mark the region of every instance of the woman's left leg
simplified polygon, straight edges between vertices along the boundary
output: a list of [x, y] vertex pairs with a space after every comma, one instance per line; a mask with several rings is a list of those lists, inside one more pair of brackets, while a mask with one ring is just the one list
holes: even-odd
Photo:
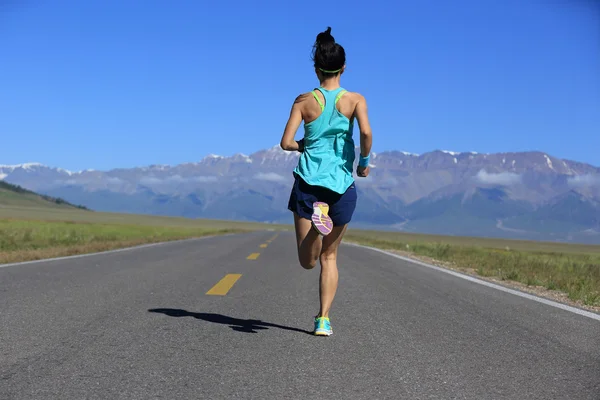
[[294, 214], [294, 220], [297, 245], [298, 258], [302, 267], [306, 269], [312, 269], [316, 266], [322, 247], [322, 241], [318, 232], [313, 228], [311, 220], [302, 217], [295, 213]]

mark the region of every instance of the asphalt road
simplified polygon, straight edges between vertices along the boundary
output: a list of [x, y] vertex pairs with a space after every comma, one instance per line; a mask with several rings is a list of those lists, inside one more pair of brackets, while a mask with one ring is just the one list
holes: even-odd
[[[318, 310], [318, 269], [307, 271], [298, 266], [292, 233], [261, 232], [172, 243], [112, 253], [0, 268], [0, 399], [448, 399], [600, 399], [600, 321], [372, 251], [343, 244], [339, 254], [340, 284], [331, 315], [334, 334], [330, 337], [311, 336], [312, 318]], [[216, 285], [225, 278], [230, 287]]]

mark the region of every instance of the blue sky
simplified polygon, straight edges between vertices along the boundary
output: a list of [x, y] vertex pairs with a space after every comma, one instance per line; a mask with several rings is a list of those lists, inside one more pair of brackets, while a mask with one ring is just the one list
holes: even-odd
[[310, 50], [317, 34], [328, 26], [347, 52], [347, 70], [342, 79], [342, 86], [366, 95], [373, 131], [374, 151], [399, 150], [421, 153], [436, 149], [485, 152], [539, 150], [558, 156], [600, 165], [600, 7], [594, 0], [558, 0], [354, 1], [304, 4], [296, 2], [254, 1], [63, 0], [58, 2], [30, 0], [0, 2], [0, 164], [40, 162], [73, 170], [139, 166], [151, 164], [174, 164], [198, 160], [210, 153], [230, 155], [240, 152], [247, 154], [278, 144], [295, 95], [318, 86], [310, 59]]

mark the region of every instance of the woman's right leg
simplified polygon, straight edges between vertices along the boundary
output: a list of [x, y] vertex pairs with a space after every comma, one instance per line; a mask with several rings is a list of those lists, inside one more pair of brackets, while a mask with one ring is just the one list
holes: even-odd
[[320, 279], [320, 288], [319, 292], [320, 296], [320, 310], [317, 317], [323, 317], [328, 318], [329, 314], [338, 286], [338, 274], [337, 259], [338, 249], [345, 233], [348, 225], [334, 227], [332, 233], [323, 239], [322, 251], [320, 255], [321, 270]]
[[294, 218], [298, 255], [299, 261], [302, 267], [306, 269], [313, 269], [319, 259], [322, 246], [322, 240], [319, 234], [312, 226], [312, 221], [301, 217], [298, 214], [294, 213]]

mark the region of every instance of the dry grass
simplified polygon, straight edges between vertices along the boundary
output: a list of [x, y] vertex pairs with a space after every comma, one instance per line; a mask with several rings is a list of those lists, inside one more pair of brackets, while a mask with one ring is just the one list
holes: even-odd
[[43, 221], [27, 220], [5, 220], [0, 220], [0, 263], [8, 263], [102, 251], [142, 244], [200, 237], [213, 234], [220, 234], [244, 231], [236, 228], [184, 227], [169, 227], [117, 224], [105, 224], [74, 222]]
[[88, 253], [115, 249], [142, 244], [200, 237], [209, 235], [251, 231], [259, 229], [275, 228], [280, 229], [285, 227], [265, 224], [224, 221], [200, 220], [181, 218], [94, 212], [45, 208], [19, 207], [1, 207], [0, 212], [0, 263], [8, 263]]
[[0, 264], [27, 261], [47, 259], [52, 258], [69, 256], [99, 252], [129, 247], [149, 243], [144, 239], [139, 240], [104, 242], [98, 242], [81, 245], [73, 245], [62, 247], [56, 247], [33, 249], [22, 249], [4, 252], [0, 252]]
[[556, 290], [566, 293], [569, 299], [590, 306], [600, 306], [600, 246], [591, 246], [484, 239], [465, 238], [387, 233], [369, 233], [353, 230], [346, 236], [345, 240], [383, 249], [403, 251], [448, 263], [462, 270], [474, 271], [482, 277], [493, 277], [501, 280], [519, 282], [531, 287], [542, 286], [550, 290]]
[[270, 228], [279, 229], [292, 229], [287, 225], [280, 225], [259, 223], [201, 219], [196, 219], [150, 215], [118, 213], [84, 211], [69, 209], [61, 209], [9, 206], [0, 206], [0, 219], [45, 221], [90, 223], [147, 226], [174, 227], [216, 229], [228, 229], [253, 230]]
[[546, 242], [476, 237], [447, 236], [409, 233], [377, 231], [373, 231], [353, 229], [349, 229], [348, 234], [367, 238], [367, 237], [375, 241], [388, 242], [405, 243], [440, 243], [465, 247], [485, 248], [507, 250], [505, 249], [532, 252], [574, 254], [592, 254], [600, 255], [600, 245], [592, 245], [576, 244], [557, 242]]
[[[481, 276], [519, 283], [533, 287], [541, 286], [566, 293], [571, 300], [587, 305], [600, 307], [600, 246], [477, 238], [455, 237], [358, 230], [352, 229], [347, 232], [346, 240], [384, 249], [408, 252], [415, 255], [429, 257], [465, 271], [474, 271]], [[0, 207], [0, 263], [16, 262], [108, 250], [142, 244], [228, 233], [268, 229], [291, 230], [291, 225], [276, 225], [227, 221], [193, 219], [41, 208], [21, 207]]]

